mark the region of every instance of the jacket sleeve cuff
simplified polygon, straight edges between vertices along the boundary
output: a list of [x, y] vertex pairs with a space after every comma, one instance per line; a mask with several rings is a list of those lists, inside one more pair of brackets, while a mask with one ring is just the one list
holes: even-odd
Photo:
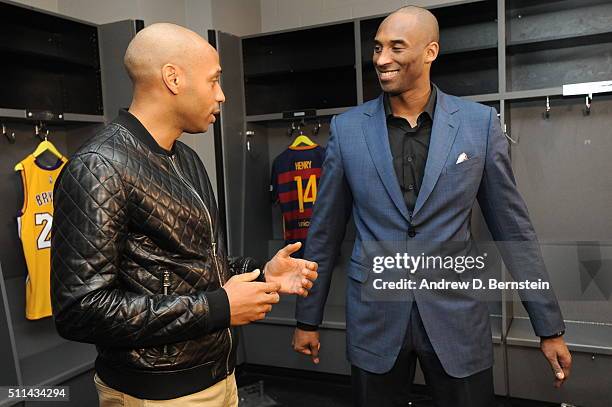
[[544, 339], [548, 338], [552, 338], [561, 336], [565, 333], [566, 327], [564, 322], [561, 318], [560, 323], [546, 327], [540, 327], [536, 328], [533, 324], [534, 333], [539, 337]]
[[220, 289], [206, 293], [209, 310], [208, 327], [208, 331], [212, 332], [227, 328], [230, 326], [230, 306], [226, 291], [222, 287]]
[[304, 331], [316, 331], [318, 330], [318, 326], [304, 323], [298, 321], [297, 324], [297, 328]]
[[552, 339], [556, 338], [561, 337], [565, 334], [565, 330], [561, 330], [551, 335], [541, 335], [540, 338], [543, 339]]

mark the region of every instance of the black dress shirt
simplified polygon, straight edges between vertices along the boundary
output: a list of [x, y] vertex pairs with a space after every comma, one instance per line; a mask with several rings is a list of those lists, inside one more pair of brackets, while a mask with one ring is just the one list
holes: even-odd
[[425, 169], [433, 124], [437, 94], [436, 88], [432, 86], [431, 94], [423, 112], [418, 116], [416, 126], [412, 127], [406, 119], [393, 115], [388, 95], [384, 94], [384, 106], [390, 147], [393, 159], [393, 165], [406, 206], [411, 213], [414, 209], [418, 194], [420, 190]]

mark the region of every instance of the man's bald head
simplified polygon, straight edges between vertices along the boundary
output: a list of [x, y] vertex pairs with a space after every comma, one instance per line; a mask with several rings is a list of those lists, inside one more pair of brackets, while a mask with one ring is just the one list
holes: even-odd
[[125, 53], [124, 62], [127, 71], [135, 86], [143, 85], [152, 80], [160, 80], [162, 67], [167, 64], [176, 64], [188, 70], [197, 61], [207, 57], [214, 58], [214, 48], [198, 34], [186, 28], [171, 23], [155, 23], [138, 32], [129, 45]]
[[220, 111], [220, 105], [225, 99], [220, 84], [221, 69], [217, 52], [208, 42], [195, 32], [175, 24], [160, 23], [149, 26], [140, 31], [129, 44], [124, 59], [126, 69], [134, 85], [134, 93], [130, 111], [140, 112], [141, 116], [147, 115], [165, 123], [173, 123], [175, 128], [183, 132], [194, 133], [204, 132], [215, 119], [214, 115]]
[[403, 24], [406, 28], [415, 29], [421, 34], [421, 38], [425, 45], [434, 42], [439, 43], [439, 25], [435, 16], [428, 10], [424, 8], [416, 6], [406, 6], [399, 9], [387, 16], [381, 24], [381, 28], [385, 23], [392, 24]]

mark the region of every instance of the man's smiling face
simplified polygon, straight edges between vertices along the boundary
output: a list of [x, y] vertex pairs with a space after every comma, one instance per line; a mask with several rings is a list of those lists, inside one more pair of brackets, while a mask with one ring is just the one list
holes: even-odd
[[432, 57], [430, 42], [430, 35], [419, 23], [416, 16], [399, 13], [390, 16], [381, 23], [376, 35], [373, 56], [374, 65], [383, 91], [393, 95], [397, 95], [413, 88], [421, 80], [429, 81], [429, 72], [431, 64], [437, 55], [436, 51]]

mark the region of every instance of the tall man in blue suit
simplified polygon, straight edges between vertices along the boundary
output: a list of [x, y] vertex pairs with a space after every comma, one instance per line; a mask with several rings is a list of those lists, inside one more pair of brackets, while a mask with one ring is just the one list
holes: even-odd
[[[361, 248], [369, 242], [417, 242], [426, 247], [429, 242], [467, 242], [471, 240], [470, 219], [474, 202], [478, 200], [492, 237], [499, 242], [528, 242], [522, 250], [500, 250], [507, 267], [516, 281], [548, 279], [526, 206], [516, 187], [506, 142], [495, 109], [445, 94], [430, 83], [430, 69], [439, 52], [439, 28], [435, 17], [426, 9], [410, 6], [397, 10], [383, 21], [376, 34], [373, 61], [384, 93], [379, 97], [334, 118], [320, 185], [304, 256], [319, 263], [319, 277], [308, 298], [298, 300], [296, 315], [298, 323], [293, 340], [294, 350], [311, 356], [317, 364], [320, 345], [317, 326], [321, 324], [333, 270], [351, 212], [356, 226], [356, 241], [347, 272], [347, 351], [352, 370], [354, 398], [357, 406], [405, 406], [418, 359], [437, 406], [489, 407], [495, 404], [492, 375], [493, 353], [488, 309], [485, 303], [468, 293], [436, 294], [412, 290], [407, 301], [363, 301], [362, 290], [372, 268]], [[551, 366], [558, 386], [569, 377], [571, 357], [563, 339], [564, 323], [554, 292], [549, 291], [520, 292], [536, 334], [541, 338], [541, 349]]]

